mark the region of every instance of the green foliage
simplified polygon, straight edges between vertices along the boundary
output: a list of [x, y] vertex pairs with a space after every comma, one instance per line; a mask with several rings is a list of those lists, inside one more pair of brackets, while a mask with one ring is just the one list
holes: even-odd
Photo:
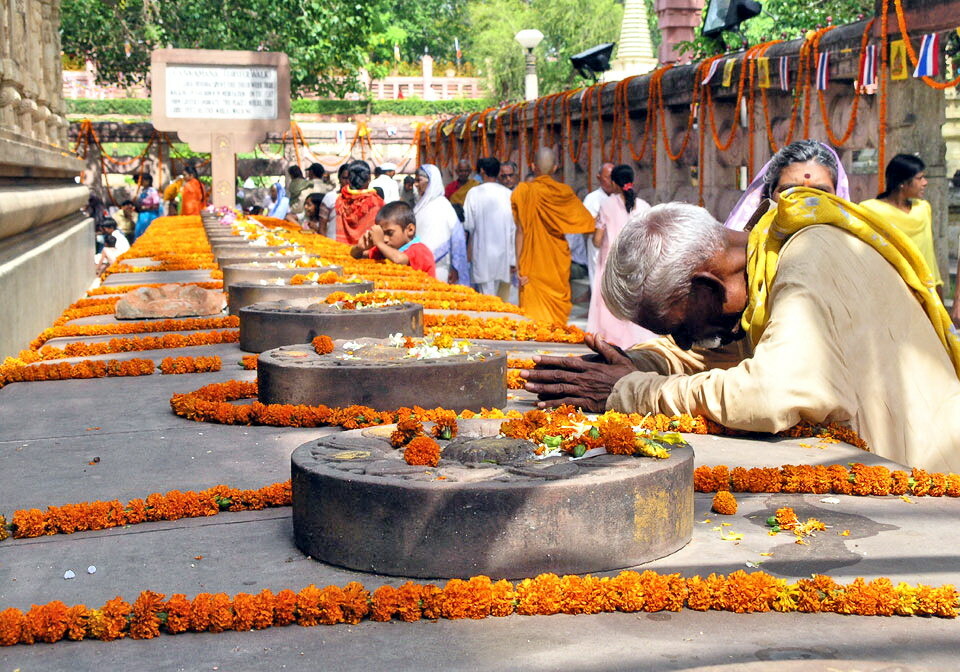
[[63, 0], [61, 25], [63, 51], [73, 58], [89, 58], [96, 63], [100, 83], [130, 85], [140, 82], [149, 69], [151, 50], [161, 47], [282, 51], [290, 56], [292, 91], [340, 95], [358, 88], [356, 74], [367, 59], [366, 46], [380, 27], [376, 4], [342, 0], [222, 0], [218, 2], [154, 2], [150, 0]]
[[695, 60], [744, 48], [748, 46], [774, 40], [792, 40], [804, 37], [807, 31], [831, 25], [837, 25], [854, 22], [874, 14], [874, 4], [872, 0], [824, 0], [814, 3], [798, 3], [793, 0], [766, 0], [762, 4], [766, 13], [753, 18], [742, 24], [744, 40], [735, 33], [725, 33], [719, 38], [709, 38], [701, 35], [699, 27], [694, 40], [680, 43], [677, 50], [681, 53], [689, 53]]
[[455, 38], [459, 39], [465, 58], [470, 58], [463, 46], [469, 39], [469, 31], [466, 24], [468, 0], [420, 0], [413, 2], [402, 0], [379, 0], [376, 11], [381, 28], [371, 36], [368, 50], [371, 62], [386, 63], [395, 61], [394, 44], [399, 47], [401, 61], [416, 63], [427, 50], [434, 59], [454, 62], [456, 57]]
[[[399, 100], [377, 100], [369, 102], [370, 110], [373, 114], [392, 114], [406, 116], [424, 116], [442, 114], [461, 114], [481, 111], [494, 105], [494, 101], [487, 99], [460, 99], [432, 101], [411, 98]], [[105, 115], [145, 116], [151, 115], [151, 99], [126, 98], [128, 99], [66, 99], [67, 114], [96, 116]], [[368, 100], [294, 99], [291, 103], [291, 112], [296, 114], [351, 115], [367, 113]]]
[[514, 35], [521, 29], [536, 28], [544, 34], [544, 41], [535, 49], [541, 95], [562, 91], [586, 83], [573, 69], [568, 58], [578, 52], [605, 42], [618, 41], [624, 7], [615, 0], [492, 0], [473, 0], [468, 8], [471, 27], [470, 51], [474, 63], [482, 63], [488, 74], [495, 97], [502, 100], [517, 100], [523, 97], [524, 56], [522, 48], [514, 41]]
[[65, 99], [67, 114], [79, 114], [95, 116], [102, 115], [117, 115], [150, 116], [152, 108], [150, 99], [144, 98], [128, 98], [124, 99]]

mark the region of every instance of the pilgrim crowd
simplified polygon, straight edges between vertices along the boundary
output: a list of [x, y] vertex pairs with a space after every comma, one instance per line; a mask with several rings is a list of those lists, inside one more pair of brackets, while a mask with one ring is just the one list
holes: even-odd
[[[916, 155], [898, 154], [885, 168], [885, 191], [859, 204], [851, 202], [847, 177], [837, 153], [822, 143], [806, 139], [784, 147], [763, 167], [722, 222], [702, 208], [683, 203], [649, 204], [636, 195], [641, 187], [631, 165], [604, 164], [596, 175], [599, 186], [582, 198], [555, 177], [559, 165], [553, 149], [538, 150], [533, 171], [522, 182], [518, 165], [486, 156], [473, 164], [461, 159], [447, 182], [438, 166], [426, 163], [399, 181], [396, 165], [351, 161], [338, 168], [335, 183], [320, 164], [290, 168], [287, 180], [272, 183], [262, 204], [241, 193], [245, 210], [295, 222], [303, 229], [350, 245], [352, 255], [408, 265], [447, 283], [468, 285], [480, 292], [517, 302], [528, 317], [549, 324], [566, 324], [571, 310], [571, 276], [586, 275], [591, 287], [586, 343], [595, 353], [585, 358], [536, 357], [536, 367], [521, 374], [543, 408], [569, 404], [588, 410], [703, 415], [736, 431], [779, 432], [801, 422], [845, 422], [879, 454], [904, 464], [943, 471], [960, 471], [960, 333], [960, 301], [949, 314], [944, 306], [944, 284], [936, 259], [924, 163]], [[146, 179], [135, 202], [126, 202], [103, 225], [104, 240], [112, 244], [143, 232], [174, 190], [180, 195], [180, 213], [199, 212], [206, 197], [194, 170], [161, 196]]]

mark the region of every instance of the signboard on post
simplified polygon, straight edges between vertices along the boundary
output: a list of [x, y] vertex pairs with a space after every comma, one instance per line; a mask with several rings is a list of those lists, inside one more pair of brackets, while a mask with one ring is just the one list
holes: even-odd
[[290, 82], [288, 57], [285, 53], [270, 52], [170, 49], [153, 50], [151, 57], [152, 121], [156, 131], [174, 132], [196, 152], [211, 152], [213, 181], [212, 190], [212, 205], [234, 207], [236, 190], [236, 153], [250, 151], [271, 132], [282, 133], [290, 128]]

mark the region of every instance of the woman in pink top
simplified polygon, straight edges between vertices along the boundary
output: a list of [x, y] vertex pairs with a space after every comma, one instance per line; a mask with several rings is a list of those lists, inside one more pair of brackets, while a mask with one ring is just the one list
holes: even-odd
[[599, 250], [598, 263], [591, 292], [591, 298], [588, 317], [588, 330], [610, 343], [625, 348], [656, 337], [654, 333], [638, 325], [615, 318], [608, 310], [601, 295], [600, 284], [611, 245], [627, 222], [635, 213], [642, 213], [650, 208], [649, 204], [635, 196], [633, 188], [634, 170], [628, 165], [619, 165], [614, 168], [610, 177], [618, 189], [611, 196], [603, 202], [596, 220], [596, 230], [593, 236], [593, 243]]

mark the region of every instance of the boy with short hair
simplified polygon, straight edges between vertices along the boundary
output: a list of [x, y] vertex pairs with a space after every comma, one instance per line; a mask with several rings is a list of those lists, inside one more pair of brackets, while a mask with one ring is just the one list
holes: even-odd
[[366, 256], [374, 260], [387, 259], [394, 263], [408, 265], [414, 269], [424, 271], [435, 278], [435, 263], [432, 251], [420, 241], [416, 234], [416, 221], [411, 207], [405, 201], [394, 201], [383, 206], [377, 214], [374, 226], [364, 233], [356, 245], [351, 248], [351, 255], [358, 259]]

